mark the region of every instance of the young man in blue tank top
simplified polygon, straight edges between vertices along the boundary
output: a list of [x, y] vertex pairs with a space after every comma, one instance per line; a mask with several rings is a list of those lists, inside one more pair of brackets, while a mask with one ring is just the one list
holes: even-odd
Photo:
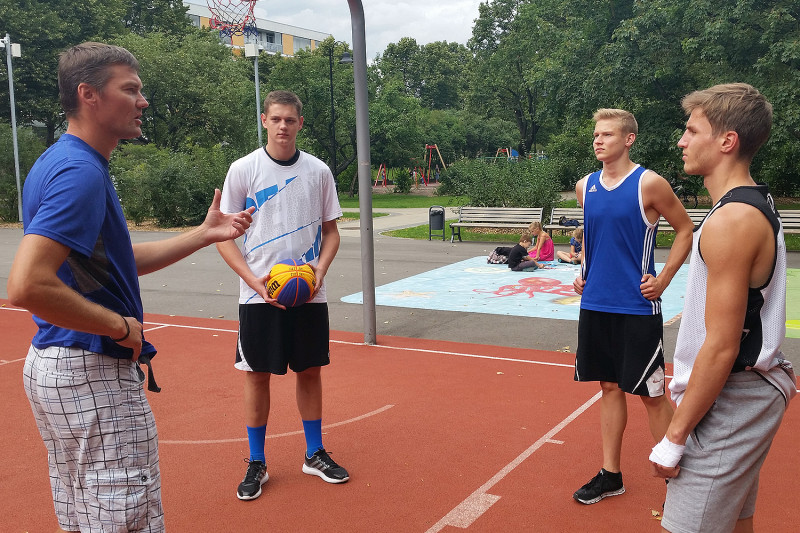
[[[650, 430], [656, 443], [662, 438], [672, 417], [672, 407], [665, 393], [663, 345], [663, 322], [660, 297], [687, 256], [691, 245], [692, 221], [663, 177], [632, 162], [629, 153], [639, 130], [633, 114], [620, 109], [601, 109], [596, 112], [593, 147], [597, 158], [603, 165], [603, 169], [581, 179], [576, 186], [576, 195], [584, 211], [585, 222], [581, 276], [574, 281], [574, 288], [581, 298], [575, 373], [575, 381], [599, 381], [602, 392], [600, 403], [603, 458], [601, 471], [573, 494], [574, 500], [586, 504], [593, 504], [606, 497], [625, 493], [621, 472], [621, 445], [627, 418], [626, 393], [640, 396], [647, 412]], [[675, 240], [662, 271], [656, 275], [653, 257], [658, 220], [662, 215], [676, 230]]]
[[673, 479], [669, 482], [662, 526], [667, 531], [752, 532], [760, 469], [779, 426], [789, 400], [796, 394], [796, 380], [790, 363], [785, 360], [780, 348], [785, 335], [786, 259], [782, 225], [766, 186], [756, 184], [750, 174], [750, 162], [771, 131], [772, 107], [756, 89], [743, 83], [716, 86], [687, 95], [681, 104], [689, 117], [684, 134], [679, 142], [686, 174], [702, 175], [714, 205], [694, 234], [687, 294], [674, 357], [674, 376], [669, 388], [678, 406], [664, 437], [649, 456], [656, 476]]

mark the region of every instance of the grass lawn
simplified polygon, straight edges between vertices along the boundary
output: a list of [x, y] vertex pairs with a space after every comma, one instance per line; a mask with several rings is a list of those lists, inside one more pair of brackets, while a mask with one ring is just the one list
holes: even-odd
[[[520, 232], [502, 232], [498, 230], [473, 231], [462, 227], [462, 240], [469, 241], [516, 244]], [[424, 224], [419, 226], [385, 232], [384, 234], [394, 237], [428, 240], [429, 235], [428, 225]], [[786, 251], [800, 251], [800, 234], [794, 234], [785, 235]], [[657, 233], [656, 247], [669, 248], [674, 240], [674, 233]], [[555, 243], [560, 244], [569, 244], [570, 233], [565, 235], [557, 234], [550, 235]], [[445, 225], [449, 229], [449, 222], [455, 222], [457, 219], [448, 219]]]
[[[339, 220], [355, 220], [360, 219], [360, 212], [343, 212], [343, 213]], [[388, 216], [388, 213], [373, 212], [373, 218], [379, 217]]]
[[[447, 207], [465, 205], [467, 201], [466, 197], [448, 196], [435, 196], [388, 194], [374, 194], [372, 198], [373, 208], [426, 208], [436, 205]], [[462, 227], [462, 240], [495, 243], [516, 243], [520, 232], [505, 232], [498, 230], [470, 230]], [[429, 235], [428, 225], [424, 224], [419, 226], [386, 232], [388, 236], [428, 240]], [[778, 198], [776, 202], [777, 209], [800, 209], [800, 199], [790, 198]], [[786, 248], [790, 251], [800, 251], [800, 234], [785, 235]], [[658, 233], [657, 238], [657, 247], [671, 247], [674, 238], [674, 233]], [[359, 207], [358, 197], [350, 198], [345, 195], [340, 195], [339, 200], [342, 207], [352, 208]], [[554, 242], [560, 244], [569, 244], [570, 235], [568, 232], [566, 235], [555, 234], [551, 236]], [[577, 207], [577, 201], [573, 199], [560, 202], [557, 207]], [[701, 198], [699, 208], [711, 208], [707, 198]], [[343, 218], [359, 218], [359, 213], [346, 213]], [[453, 222], [457, 219], [448, 219], [445, 225], [449, 228], [449, 222]], [[375, 213], [375, 216], [385, 216], [387, 213]]]
[[[455, 196], [435, 196], [413, 195], [389, 194], [374, 194], [372, 197], [372, 208], [428, 208], [435, 205], [446, 207], [466, 204], [468, 198]], [[346, 195], [339, 195], [339, 202], [342, 208], [355, 208], [359, 207], [359, 200], [357, 196], [350, 198]]]

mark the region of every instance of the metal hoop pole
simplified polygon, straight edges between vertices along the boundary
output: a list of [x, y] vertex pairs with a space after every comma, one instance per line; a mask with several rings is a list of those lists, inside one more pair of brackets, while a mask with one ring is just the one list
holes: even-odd
[[12, 56], [12, 45], [9, 33], [7, 33], [2, 41], [5, 45], [7, 58], [7, 63], [9, 82], [9, 89], [11, 114], [12, 136], [16, 183], [18, 199], [18, 216], [19, 222], [23, 222], [22, 192], [20, 176], [20, 170], [16, 119], [15, 108], [15, 99], [13, 79]]
[[364, 12], [361, 0], [348, 0], [351, 16], [352, 35], [353, 39], [357, 153], [358, 163], [361, 249], [362, 254], [362, 283], [364, 340], [366, 345], [376, 345], [376, 305], [375, 288], [371, 174], [370, 159], [366, 49]]
[[254, 66], [255, 84], [256, 98], [257, 120], [257, 128], [259, 148], [263, 146], [262, 141], [262, 124], [260, 116], [261, 115], [260, 111], [262, 105], [260, 97], [260, 83], [258, 67], [258, 54], [254, 58]]

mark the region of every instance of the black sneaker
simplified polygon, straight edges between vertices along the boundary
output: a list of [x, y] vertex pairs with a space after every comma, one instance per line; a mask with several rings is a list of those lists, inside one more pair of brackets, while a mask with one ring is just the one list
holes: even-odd
[[261, 461], [252, 461], [244, 459], [249, 465], [243, 480], [239, 485], [237, 491], [237, 497], [241, 500], [251, 500], [259, 497], [262, 491], [261, 486], [268, 480], [268, 476], [265, 463]]
[[573, 498], [577, 501], [584, 504], [593, 504], [598, 502], [604, 498], [623, 494], [626, 491], [623, 485], [621, 473], [613, 473], [602, 469], [597, 475], [573, 494]]
[[348, 472], [334, 461], [324, 449], [320, 449], [313, 454], [310, 458], [306, 457], [302, 469], [304, 473], [318, 476], [328, 483], [343, 483], [349, 480], [349, 476]]

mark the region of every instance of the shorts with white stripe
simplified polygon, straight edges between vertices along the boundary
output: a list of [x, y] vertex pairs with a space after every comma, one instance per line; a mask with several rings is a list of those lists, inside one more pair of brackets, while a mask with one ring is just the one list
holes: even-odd
[[625, 392], [637, 395], [653, 397], [662, 396], [665, 391], [665, 382], [663, 344], [663, 321], [662, 314], [652, 315], [639, 315], [612, 313], [580, 309], [578, 329], [578, 343], [575, 366], [575, 381], [599, 381], [616, 383]]
[[56, 515], [61, 529], [87, 533], [140, 531], [153, 533], [164, 531], [157, 435], [155, 422], [143, 388], [144, 376], [132, 360], [116, 359], [77, 348], [51, 347], [40, 349], [31, 346], [23, 370], [24, 386], [38, 428], [47, 449], [51, 485]]

